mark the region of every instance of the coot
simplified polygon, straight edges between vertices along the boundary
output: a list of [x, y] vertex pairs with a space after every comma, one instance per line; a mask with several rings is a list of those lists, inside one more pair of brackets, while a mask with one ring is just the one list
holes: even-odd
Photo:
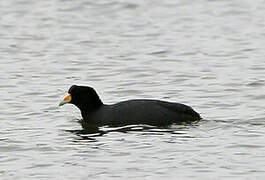
[[201, 116], [190, 107], [186, 105], [179, 103], [175, 103], [158, 100], [141, 99], [131, 100], [125, 101], [110, 105], [103, 104], [103, 103], [96, 92], [92, 87], [72, 85], [69, 90], [68, 94], [58, 106], [61, 106], [67, 103], [73, 104], [79, 108], [84, 121], [88, 124], [99, 126], [107, 125], [114, 126], [118, 126], [136, 124], [142, 124], [158, 126], [165, 126], [174, 123], [190, 122], [200, 120]]

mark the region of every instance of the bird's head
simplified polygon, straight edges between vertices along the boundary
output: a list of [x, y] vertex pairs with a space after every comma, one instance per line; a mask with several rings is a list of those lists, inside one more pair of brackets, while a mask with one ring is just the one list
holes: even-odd
[[87, 111], [92, 110], [99, 107], [99, 106], [103, 104], [95, 90], [91, 87], [86, 86], [82, 86], [72, 85], [68, 91], [68, 95], [60, 102], [59, 106], [61, 106], [68, 103], [76, 105], [81, 111], [83, 110]]

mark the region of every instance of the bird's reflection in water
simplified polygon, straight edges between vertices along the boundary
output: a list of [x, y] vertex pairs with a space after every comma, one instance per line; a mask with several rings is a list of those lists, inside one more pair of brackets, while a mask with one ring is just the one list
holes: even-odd
[[77, 135], [78, 138], [76, 140], [78, 141], [83, 140], [91, 142], [93, 142], [98, 141], [94, 138], [96, 137], [98, 137], [102, 136], [107, 133], [108, 132], [106, 132], [102, 130], [100, 130], [100, 128], [96, 126], [88, 125], [84, 127], [82, 123], [80, 122], [83, 120], [79, 120], [79, 123], [82, 125], [83, 129], [73, 130], [67, 130], [65, 131], [70, 132], [76, 135]]
[[77, 130], [65, 130], [72, 133], [78, 136], [78, 140], [84, 140], [93, 142], [97, 141], [96, 138], [104, 135], [111, 132], [119, 132], [123, 133], [134, 132], [143, 132], [140, 134], [145, 135], [163, 135], [166, 133], [174, 134], [177, 135], [181, 135], [181, 137], [194, 138], [188, 135], [187, 134], [187, 129], [197, 126], [199, 124], [196, 122], [188, 122], [166, 126], [161, 126], [139, 125], [129, 125], [116, 127], [114, 126], [105, 126], [101, 127], [95, 126], [92, 125], [87, 123], [81, 119], [79, 122], [82, 126], [83, 129]]

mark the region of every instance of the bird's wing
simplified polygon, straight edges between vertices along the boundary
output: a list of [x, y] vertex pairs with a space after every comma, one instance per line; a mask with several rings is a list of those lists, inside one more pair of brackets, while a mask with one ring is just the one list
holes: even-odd
[[200, 115], [196, 112], [189, 106], [179, 103], [175, 103], [160, 101], [156, 102], [162, 107], [163, 107], [169, 110], [175, 111], [180, 113], [189, 114], [194, 116], [198, 116]]

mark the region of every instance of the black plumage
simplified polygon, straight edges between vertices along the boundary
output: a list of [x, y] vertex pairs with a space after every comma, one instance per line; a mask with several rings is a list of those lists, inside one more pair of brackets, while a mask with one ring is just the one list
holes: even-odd
[[200, 115], [196, 112], [189, 106], [179, 103], [175, 103], [158, 100], [141, 99], [125, 101], [110, 105], [103, 104], [98, 95], [94, 89], [90, 87], [73, 85], [68, 92], [71, 98], [70, 100], [64, 101], [59, 105], [62, 105], [66, 103], [70, 103], [76, 105], [80, 109], [83, 120], [87, 124], [99, 126], [108, 125], [114, 126], [118, 126], [134, 124], [144, 124], [158, 126], [165, 126], [174, 123], [190, 122], [199, 120], [201, 119]]

